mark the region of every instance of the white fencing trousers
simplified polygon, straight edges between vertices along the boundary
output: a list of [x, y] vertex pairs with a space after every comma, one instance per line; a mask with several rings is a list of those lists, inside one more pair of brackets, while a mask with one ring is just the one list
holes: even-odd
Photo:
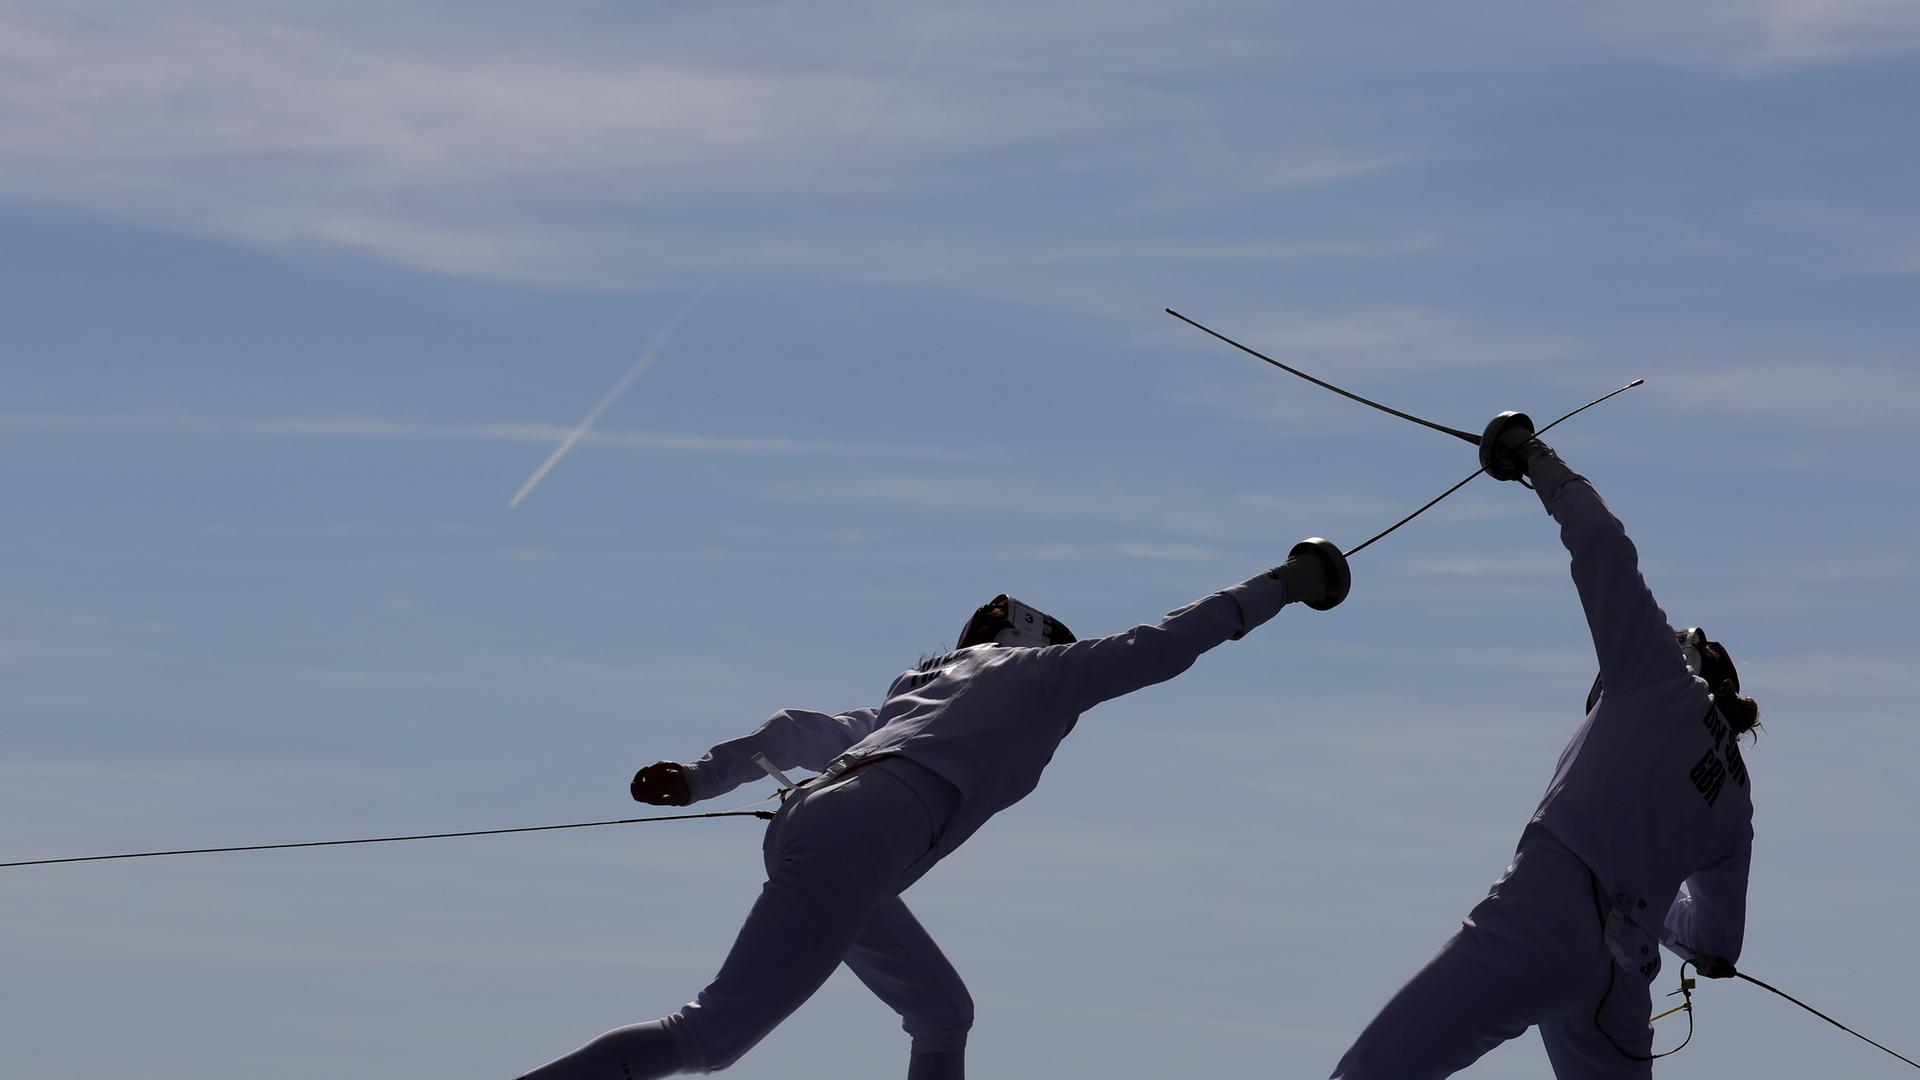
[[650, 1080], [683, 1072], [712, 1072], [732, 1065], [810, 997], [843, 961], [901, 1020], [912, 1040], [910, 1080], [962, 1080], [965, 1039], [973, 1021], [973, 1001], [960, 977], [898, 896], [935, 862], [934, 844], [959, 798], [957, 789], [923, 767], [895, 756], [790, 796], [768, 828], [762, 851], [768, 876], [717, 976], [694, 1001], [666, 1018], [611, 1031], [576, 1051], [529, 1074], [523, 1080]]
[[711, 1071], [732, 1065], [818, 989], [841, 962], [898, 1015], [920, 1054], [958, 1054], [973, 1020], [973, 1002], [962, 980], [898, 895], [936, 862], [934, 847], [960, 796], [953, 786], [923, 767], [895, 756], [791, 796], [769, 826], [762, 850], [768, 879], [713, 982], [677, 1014], [691, 1031], [704, 1059], [688, 1064]]
[[1603, 939], [1588, 867], [1549, 834], [1534, 828], [1525, 835], [1510, 866], [1435, 957], [1396, 993], [1358, 1038], [1335, 1069], [1332, 1080], [1438, 1080], [1466, 1068], [1496, 1046], [1537, 1026], [1558, 1080], [1608, 1080], [1651, 1077], [1651, 1063], [1627, 1058], [1651, 1054], [1650, 983], [1658, 968], [1657, 958], [1649, 973], [1617, 970]]

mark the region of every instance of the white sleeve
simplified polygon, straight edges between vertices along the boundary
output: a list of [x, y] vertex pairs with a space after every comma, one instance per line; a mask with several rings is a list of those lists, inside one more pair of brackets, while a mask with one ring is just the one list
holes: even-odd
[[1571, 572], [1588, 621], [1606, 691], [1615, 696], [1662, 678], [1685, 674], [1684, 659], [1674, 640], [1672, 627], [1640, 573], [1637, 550], [1621, 524], [1588, 481], [1576, 476], [1561, 485], [1554, 494], [1550, 512], [1561, 528], [1562, 540], [1571, 556]]
[[1743, 945], [1746, 903], [1752, 848], [1750, 839], [1733, 852], [1702, 868], [1686, 880], [1684, 890], [1675, 897], [1664, 922], [1663, 943], [1684, 956], [1702, 952], [1736, 963]]
[[835, 757], [870, 734], [878, 724], [879, 710], [868, 708], [839, 714], [793, 709], [778, 711], [751, 734], [716, 745], [701, 759], [687, 766], [687, 779], [692, 802], [717, 797], [766, 774], [751, 760], [755, 754], [765, 755], [777, 768], [822, 771]]
[[1228, 640], [1235, 640], [1273, 617], [1287, 601], [1281, 582], [1265, 573], [1170, 612], [1158, 624], [1142, 624], [1120, 634], [1050, 648], [1048, 685], [1055, 704], [1077, 714], [1099, 703], [1172, 678], [1190, 668], [1201, 654]]

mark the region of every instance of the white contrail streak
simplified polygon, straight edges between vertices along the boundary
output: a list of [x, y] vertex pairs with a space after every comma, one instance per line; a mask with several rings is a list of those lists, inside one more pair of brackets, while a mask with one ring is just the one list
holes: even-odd
[[697, 294], [659, 331], [639, 358], [614, 386], [601, 398], [565, 437], [506, 504], [511, 511], [529, 494], [588, 431], [601, 415], [654, 360], [680, 325], [705, 296], [707, 289]]
[[[657, 335], [637, 362], [595, 405], [582, 420], [562, 441], [508, 502], [508, 510], [515, 508], [588, 431], [599, 417], [652, 362], [681, 323], [714, 287], [709, 281]], [[883, 87], [873, 107], [853, 131], [841, 151], [842, 155], [861, 144], [888, 108], [906, 79], [917, 69], [928, 46], [930, 35], [923, 34], [914, 48]]]

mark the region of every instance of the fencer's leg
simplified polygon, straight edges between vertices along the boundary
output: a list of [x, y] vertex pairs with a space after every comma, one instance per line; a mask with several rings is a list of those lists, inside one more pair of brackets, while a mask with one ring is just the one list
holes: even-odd
[[[1640, 1060], [1651, 1056], [1654, 1034], [1648, 1018], [1652, 1011], [1650, 983], [1658, 971], [1657, 963], [1649, 973], [1614, 970], [1611, 991], [1602, 990], [1599, 996], [1572, 1013], [1540, 1024], [1540, 1034], [1557, 1080], [1645, 1080], [1653, 1075], [1652, 1060]], [[1603, 947], [1599, 952], [1602, 964], [1613, 964]], [[1599, 1022], [1605, 1026], [1604, 1032], [1595, 1024], [1595, 1006], [1599, 1007]], [[1607, 986], [1603, 976], [1598, 985]]]
[[846, 955], [846, 964], [867, 987], [902, 1018], [902, 1028], [914, 1038], [908, 1080], [959, 1080], [963, 1075], [965, 1042], [974, 1018], [974, 1004], [960, 976], [901, 899], [896, 896], [878, 902]]
[[524, 1075], [520, 1080], [655, 1080], [688, 1070], [689, 1037], [677, 1016], [663, 1019], [624, 1027], [607, 1032], [579, 1049]]
[[733, 1064], [811, 996], [842, 961], [879, 901], [892, 897], [902, 874], [932, 846], [932, 825], [918, 801], [903, 786], [867, 770], [803, 795], [783, 813], [777, 837], [768, 850], [769, 877], [713, 982], [676, 1015], [685, 1022], [696, 1046], [696, 1069], [715, 1072]]
[[1497, 1046], [1524, 1033], [1530, 1022], [1524, 1010], [1497, 989], [1512, 984], [1512, 960], [1471, 921], [1390, 999], [1337, 1064], [1332, 1080], [1439, 1080], [1463, 1069]]
[[1592, 912], [1588, 872], [1572, 856], [1523, 845], [1506, 871], [1440, 952], [1390, 1000], [1354, 1043], [1333, 1073], [1334, 1080], [1438, 1080], [1462, 1070], [1499, 1044], [1520, 1035], [1533, 1024], [1570, 1013], [1579, 1001], [1596, 1002], [1593, 957], [1604, 950]]

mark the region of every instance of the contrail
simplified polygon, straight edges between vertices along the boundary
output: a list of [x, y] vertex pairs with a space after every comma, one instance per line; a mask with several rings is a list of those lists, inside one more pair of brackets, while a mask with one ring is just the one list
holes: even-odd
[[636, 362], [565, 437], [507, 503], [510, 510], [516, 507], [544, 478], [587, 432], [600, 416], [654, 360], [683, 321], [701, 301], [709, 290], [702, 289], [659, 331]]
[[[709, 281], [655, 337], [644, 353], [616, 384], [600, 399], [581, 421], [562, 441], [508, 502], [508, 510], [513, 509], [525, 498], [586, 433], [601, 415], [653, 361], [677, 328], [715, 285]], [[890, 105], [903, 83], [918, 67], [929, 43], [930, 34], [922, 34], [914, 48], [883, 87], [873, 107], [851, 134], [841, 151], [842, 155], [861, 144]]]

